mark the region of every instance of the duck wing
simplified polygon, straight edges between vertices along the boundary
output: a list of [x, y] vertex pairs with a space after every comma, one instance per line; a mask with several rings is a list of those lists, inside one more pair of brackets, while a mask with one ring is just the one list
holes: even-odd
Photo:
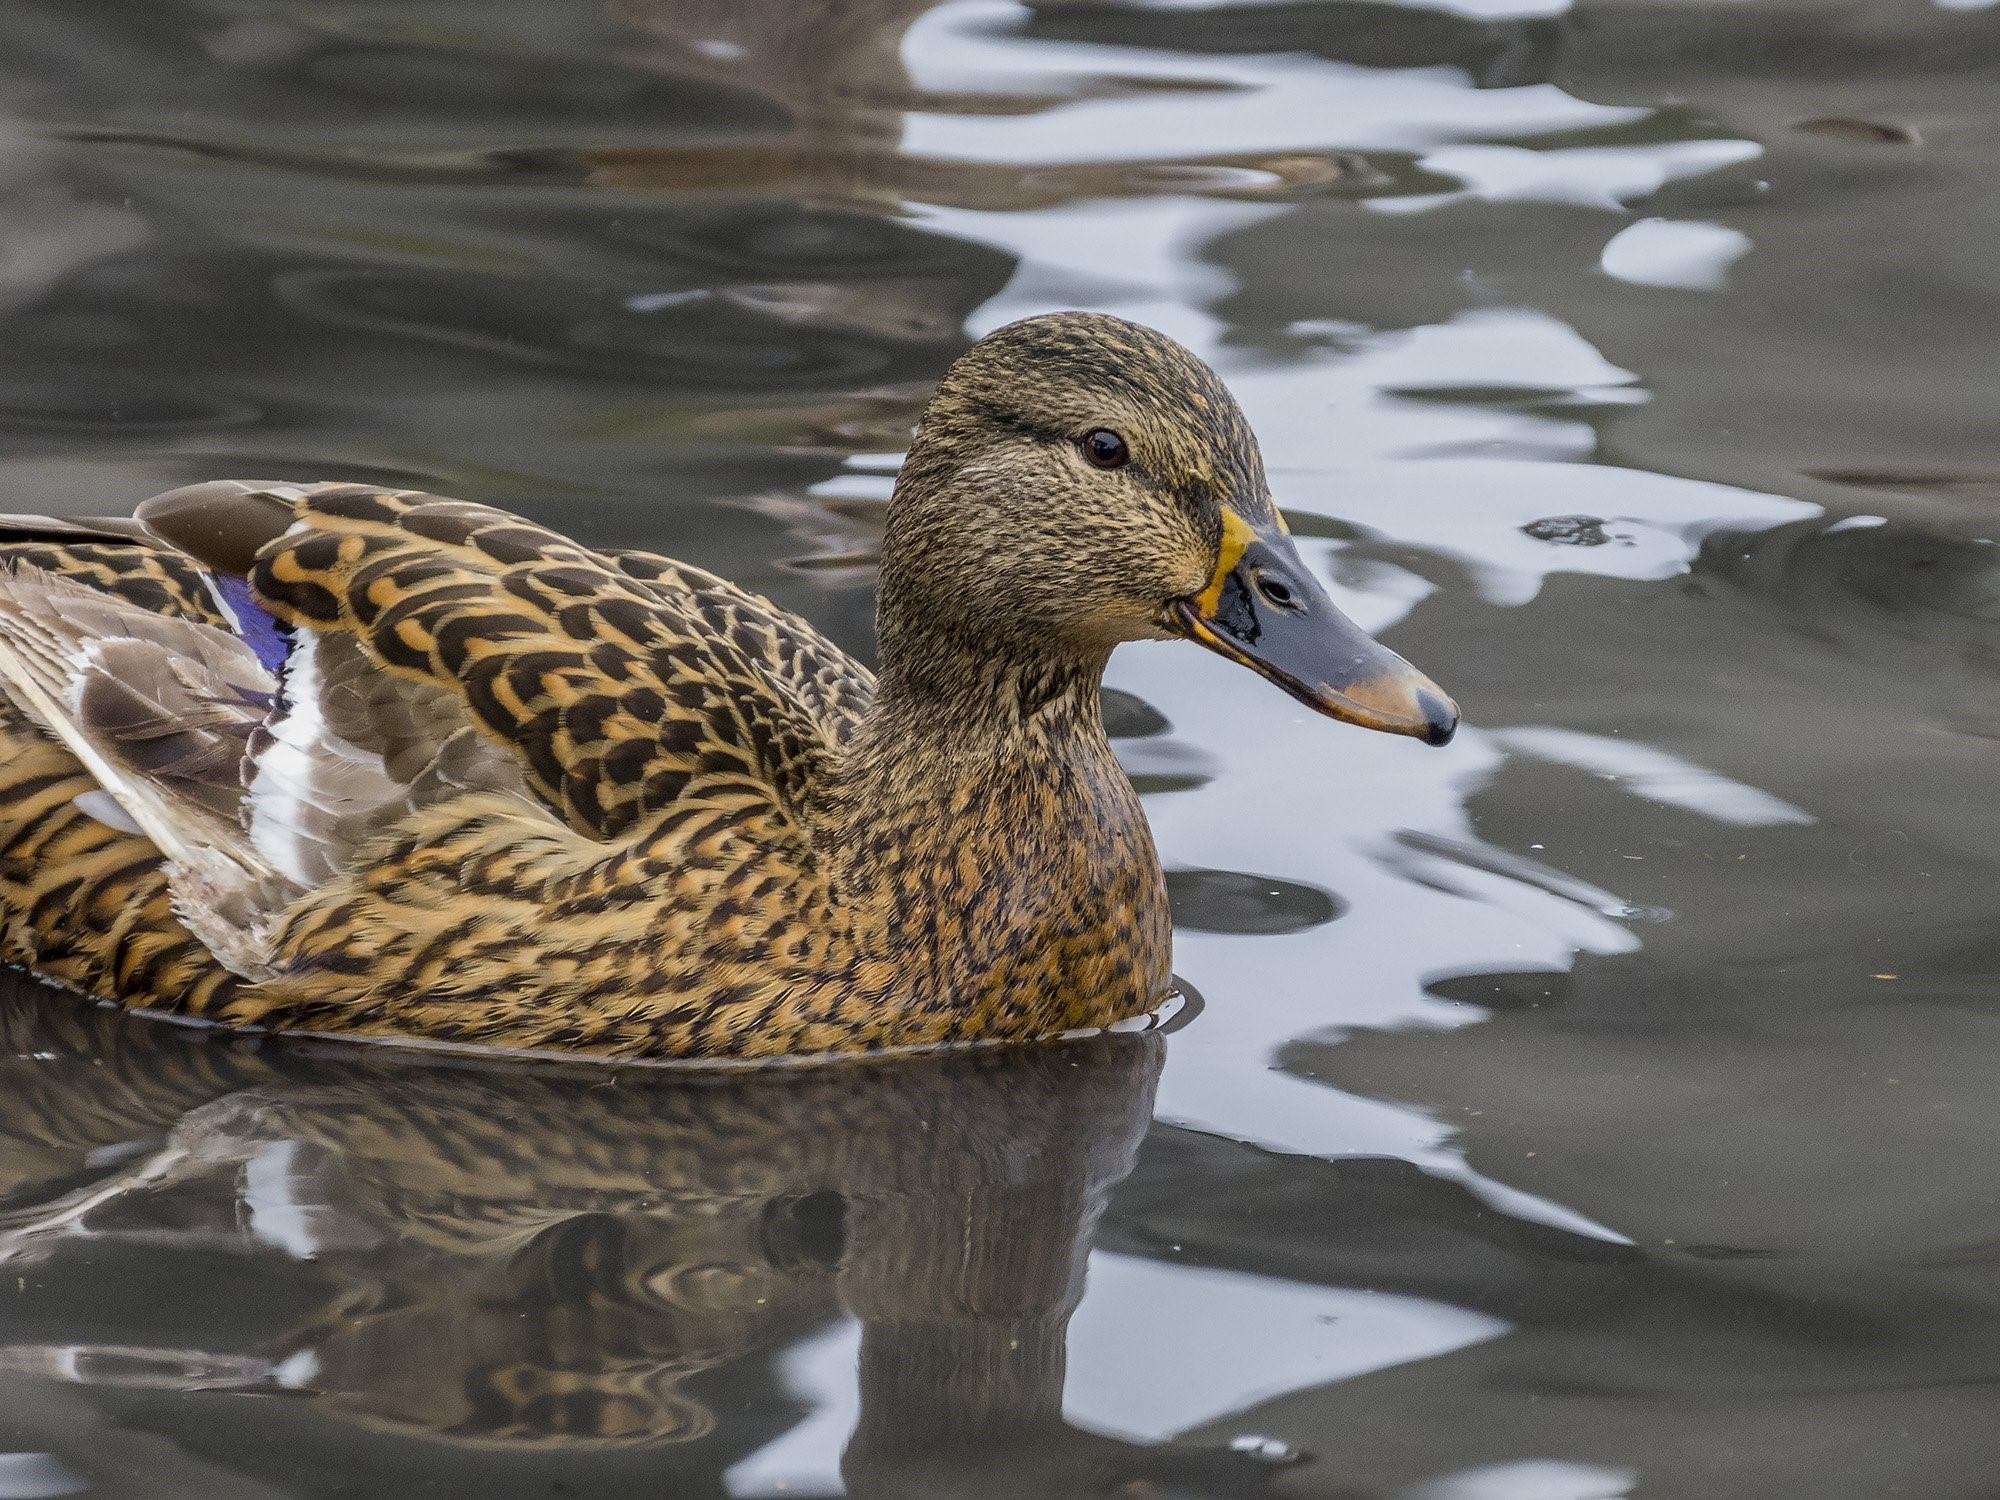
[[514, 759], [527, 791], [573, 831], [600, 840], [614, 839], [696, 789], [754, 795], [793, 811], [873, 687], [867, 673], [795, 616], [698, 570], [640, 553], [613, 560], [519, 517], [490, 507], [418, 493], [353, 485], [271, 486], [224, 482], [173, 492], [138, 507], [137, 522], [221, 575], [246, 574], [257, 604], [314, 646], [348, 689], [341, 694], [342, 736], [360, 745], [405, 710], [427, 728], [407, 754], [407, 769], [441, 749], [441, 731], [465, 723]]

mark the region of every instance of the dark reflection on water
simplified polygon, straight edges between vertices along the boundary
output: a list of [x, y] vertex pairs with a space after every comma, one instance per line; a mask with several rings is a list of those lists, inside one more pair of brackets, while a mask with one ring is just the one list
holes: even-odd
[[975, 334], [1017, 314], [1077, 303], [1158, 322], [1217, 364], [1247, 403], [1303, 548], [1355, 614], [1455, 690], [1469, 727], [1439, 755], [1316, 722], [1247, 676], [1166, 648], [1120, 653], [1106, 715], [1175, 876], [1178, 967], [1207, 999], [1174, 1037], [771, 1077], [694, 1078], [225, 1044], [17, 987], [0, 1012], [0, 1496], [718, 1495], [1407, 1497], [1411, 1500], [1591, 1500], [1602, 1496], [1989, 1497], [2000, 1459], [1992, 1095], [2000, 652], [1993, 194], [2000, 11], [1926, 1], [1252, 0], [1197, 6], [1100, 0], [352, 0], [10, 0], [0, 11], [0, 475], [9, 508], [90, 513], [219, 474], [413, 483], [529, 511], [588, 538], [667, 549], [771, 592], [865, 654], [882, 505], [926, 388]]
[[1251, 934], [1278, 934], [1299, 931], [1334, 920], [1344, 909], [1332, 894], [1301, 883], [1240, 872], [1192, 869], [1168, 871], [1167, 882], [1178, 926], [1197, 931]]
[[[0, 1199], [0, 1268], [16, 1282], [16, 1307], [0, 1339], [0, 1377], [28, 1434], [47, 1420], [32, 1388], [43, 1381], [83, 1388], [115, 1427], [145, 1427], [175, 1409], [206, 1465], [313, 1490], [313, 1453], [342, 1452], [343, 1487], [444, 1483], [491, 1495], [637, 1481], [661, 1493], [701, 1493], [801, 1415], [779, 1367], [784, 1348], [846, 1318], [859, 1326], [858, 1417], [839, 1466], [850, 1493], [885, 1496], [1110, 1493], [1141, 1483], [1212, 1496], [1260, 1493], [1275, 1460], [1210, 1444], [1133, 1444], [1079, 1429], [1062, 1418], [1066, 1327], [1083, 1287], [1084, 1259], [1108, 1195], [1132, 1168], [1162, 1055], [1157, 1036], [1109, 1037], [1039, 1050], [776, 1074], [427, 1062], [383, 1049], [236, 1045], [99, 1011], [65, 1010], [18, 983], [0, 1011], [5, 1197]], [[204, 1479], [206, 1467], [188, 1458], [150, 1493]], [[268, 1402], [247, 1427], [227, 1414], [250, 1395]]]

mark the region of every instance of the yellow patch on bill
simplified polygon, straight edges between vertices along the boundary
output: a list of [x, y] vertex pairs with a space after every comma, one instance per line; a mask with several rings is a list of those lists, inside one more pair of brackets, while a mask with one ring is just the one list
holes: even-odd
[[1196, 613], [1205, 618], [1212, 617], [1217, 607], [1223, 585], [1240, 561], [1246, 549], [1257, 538], [1254, 529], [1232, 508], [1224, 505], [1221, 509], [1222, 531], [1216, 567], [1207, 586], [1195, 599]]

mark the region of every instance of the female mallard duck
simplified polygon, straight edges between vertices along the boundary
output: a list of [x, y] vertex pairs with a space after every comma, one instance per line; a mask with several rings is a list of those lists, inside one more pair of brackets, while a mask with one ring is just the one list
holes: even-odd
[[1273, 505], [1247, 420], [1213, 372], [1169, 338], [1110, 317], [1060, 313], [1001, 328], [957, 360], [926, 409], [888, 510], [878, 613], [880, 675], [871, 674], [795, 616], [710, 574], [654, 554], [597, 552], [483, 505], [352, 485], [204, 484], [156, 497], [123, 522], [14, 521], [0, 541], [0, 902], [6, 957], [60, 983], [123, 1003], [239, 1026], [635, 1055], [744, 1058], [1039, 1036], [1125, 1020], [1158, 1004], [1170, 981], [1165, 883], [1143, 814], [1100, 724], [1097, 687], [1119, 642], [1182, 635], [1250, 667], [1329, 716], [1442, 744], [1457, 710], [1431, 682], [1342, 617], [1299, 558]]

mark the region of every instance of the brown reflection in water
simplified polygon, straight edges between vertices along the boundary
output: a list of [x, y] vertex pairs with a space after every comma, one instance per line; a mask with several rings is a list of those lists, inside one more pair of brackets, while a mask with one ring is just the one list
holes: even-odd
[[[1255, 1494], [1271, 1466], [1223, 1449], [1132, 1445], [1068, 1427], [1061, 1418], [1066, 1336], [1096, 1221], [1144, 1135], [1163, 1048], [1157, 1035], [1118, 1036], [1044, 1048], [764, 1073], [703, 1073], [450, 1061], [355, 1047], [253, 1047], [61, 1003], [17, 980], [0, 1002], [0, 1261], [41, 1291], [32, 1314], [0, 1326], [0, 1372], [115, 1388], [227, 1391], [289, 1401], [399, 1436], [588, 1453], [608, 1447], [722, 1445], [714, 1474], [776, 1430], [718, 1416], [773, 1402], [771, 1357], [844, 1312], [861, 1322], [860, 1419], [843, 1461], [850, 1494], [999, 1496], [1109, 1493], [1172, 1479], [1182, 1493]], [[130, 1321], [97, 1300], [123, 1255], [136, 1255], [201, 1301], [239, 1280], [269, 1307], [308, 1309], [275, 1331], [247, 1336], [229, 1320], [189, 1314], [175, 1330], [194, 1347], [131, 1344]]]
[[602, 185], [663, 191], [763, 190], [809, 201], [892, 207], [906, 200], [992, 211], [1034, 210], [1086, 198], [1147, 196], [1178, 191], [1257, 199], [1369, 176], [1368, 164], [1345, 153], [1229, 154], [1151, 162], [1111, 160], [1056, 164], [966, 162], [915, 156], [902, 152], [902, 116], [912, 112], [999, 116], [1033, 114], [1071, 102], [1166, 89], [1213, 91], [1214, 82], [1096, 74], [1061, 80], [1060, 89], [1041, 93], [926, 90], [913, 79], [903, 59], [907, 32], [939, 0], [868, 0], [807, 4], [753, 0], [612, 0], [612, 17], [644, 38], [647, 58], [672, 76], [700, 78], [762, 93], [788, 110], [794, 125], [780, 136], [690, 146], [603, 148], [589, 152], [592, 180]]

